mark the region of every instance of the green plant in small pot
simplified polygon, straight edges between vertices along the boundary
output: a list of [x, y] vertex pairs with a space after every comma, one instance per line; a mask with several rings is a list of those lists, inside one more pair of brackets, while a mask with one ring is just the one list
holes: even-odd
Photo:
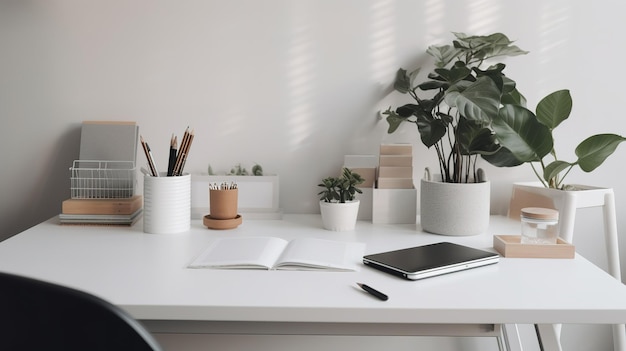
[[358, 173], [354, 172], [348, 168], [343, 168], [342, 173], [340, 177], [330, 177], [324, 178], [318, 186], [325, 188], [317, 194], [320, 195], [320, 210], [324, 227], [326, 229], [336, 231], [349, 231], [354, 229], [356, 222], [360, 201], [354, 197], [363, 192], [357, 186], [365, 181]]

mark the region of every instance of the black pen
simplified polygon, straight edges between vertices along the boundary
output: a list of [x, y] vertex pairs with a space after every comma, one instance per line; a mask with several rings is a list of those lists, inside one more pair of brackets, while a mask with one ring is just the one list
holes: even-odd
[[374, 296], [383, 301], [384, 301], [388, 300], [388, 296], [377, 290], [372, 288], [367, 285], [361, 283], [357, 283], [357, 285], [370, 294]]
[[170, 153], [168, 163], [168, 167], [167, 176], [171, 176], [173, 175], [174, 167], [176, 161], [177, 155], [177, 137], [173, 135], [172, 136], [170, 144]]

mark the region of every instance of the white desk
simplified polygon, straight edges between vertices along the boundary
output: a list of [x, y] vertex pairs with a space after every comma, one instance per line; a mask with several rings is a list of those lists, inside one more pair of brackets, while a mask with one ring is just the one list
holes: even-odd
[[[245, 220], [236, 230], [218, 231], [206, 229], [200, 221], [192, 221], [192, 229], [185, 233], [161, 235], [143, 233], [141, 222], [132, 227], [114, 227], [60, 226], [54, 218], [0, 243], [0, 270], [54, 282], [91, 292], [120, 306], [155, 332], [257, 333], [352, 335], [420, 335], [426, 333], [437, 335], [441, 324], [453, 330], [460, 324], [470, 323], [487, 330], [495, 323], [587, 323], [610, 324], [626, 322], [626, 287], [579, 255], [574, 259], [502, 259], [498, 264], [420, 281], [407, 281], [364, 266], [357, 272], [236, 271], [186, 268], [191, 259], [201, 252], [212, 238], [219, 236], [269, 235], [290, 238], [303, 236], [367, 242], [366, 254], [446, 240], [484, 249], [492, 249], [492, 234], [518, 233], [519, 223], [500, 217], [492, 217], [488, 234], [469, 237], [450, 237], [425, 234], [416, 229], [418, 225], [383, 225], [360, 221], [355, 232], [330, 232], [322, 229], [320, 215], [285, 215], [283, 220]], [[356, 287], [355, 282], [363, 282], [389, 295], [388, 302], [379, 301]]]

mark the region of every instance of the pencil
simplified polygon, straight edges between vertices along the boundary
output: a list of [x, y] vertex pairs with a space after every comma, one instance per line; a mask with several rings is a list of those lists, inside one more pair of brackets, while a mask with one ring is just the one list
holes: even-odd
[[190, 148], [194, 135], [194, 131], [189, 132], [189, 127], [187, 127], [183, 136], [182, 142], [178, 152], [177, 159], [174, 168], [173, 174], [177, 176], [182, 175], [185, 162], [189, 152]]
[[189, 139], [183, 157], [181, 165], [179, 172], [179, 176], [183, 174], [183, 170], [188, 156], [189, 155], [189, 151], [195, 135], [194, 132], [194, 130], [193, 129], [190, 133]]
[[187, 127], [183, 135], [175, 163], [173, 170], [173, 175], [177, 176], [179, 171], [187, 141], [188, 137], [188, 131], [189, 127]]
[[153, 159], [152, 156], [151, 150], [148, 144], [144, 140], [142, 136], [140, 134], [140, 140], [145, 153], [152, 176], [157, 177], [159, 176], [158, 171], [155, 164]]

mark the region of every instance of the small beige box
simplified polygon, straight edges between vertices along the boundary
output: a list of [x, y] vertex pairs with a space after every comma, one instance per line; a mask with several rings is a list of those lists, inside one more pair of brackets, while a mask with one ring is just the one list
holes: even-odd
[[521, 244], [521, 235], [495, 235], [493, 238], [493, 248], [505, 257], [516, 258], [574, 258], [575, 254], [575, 247], [571, 244], [557, 237], [557, 244], [548, 244], [544, 245], [538, 244]]
[[379, 165], [382, 167], [390, 166], [393, 167], [412, 167], [413, 156], [409, 155], [380, 155]]
[[377, 189], [414, 189], [413, 179], [411, 178], [379, 178], [377, 182]]
[[379, 175], [378, 173], [379, 178], [413, 178], [413, 167], [379, 167]]
[[380, 155], [412, 155], [412, 145], [410, 144], [381, 144], [380, 147]]

